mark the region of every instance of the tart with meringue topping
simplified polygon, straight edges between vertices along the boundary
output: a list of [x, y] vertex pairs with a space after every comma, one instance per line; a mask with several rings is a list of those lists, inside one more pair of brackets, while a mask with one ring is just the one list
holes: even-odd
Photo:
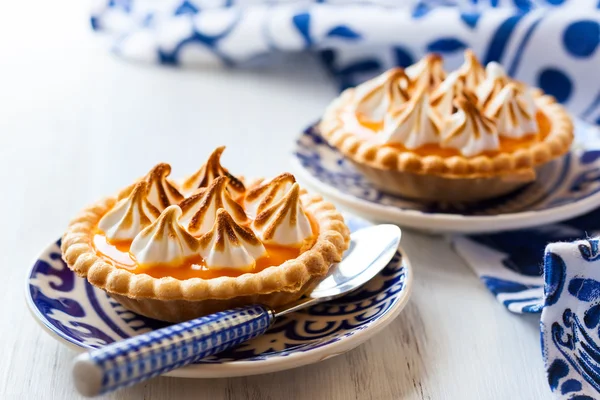
[[322, 136], [333, 146], [339, 150], [376, 186], [381, 190], [417, 200], [451, 202], [474, 202], [507, 194], [535, 180], [539, 170], [568, 152], [573, 140], [573, 124], [567, 112], [551, 97], [509, 77], [500, 64], [491, 61], [484, 69], [471, 50], [466, 50], [464, 65], [449, 74], [443, 69], [441, 56], [429, 55], [407, 69], [395, 68], [354, 88], [347, 89], [328, 107], [319, 126]]
[[259, 303], [274, 307], [295, 301], [320, 281], [333, 263], [340, 261], [349, 243], [349, 232], [340, 213], [330, 203], [301, 189], [292, 174], [284, 173], [269, 180], [259, 180], [248, 186], [220, 165], [220, 156], [225, 148], [217, 148], [198, 171], [180, 183], [170, 180], [171, 167], [167, 164], [157, 164], [148, 174], [114, 196], [106, 198], [86, 208], [71, 222], [62, 240], [63, 258], [70, 268], [93, 285], [102, 289], [128, 309], [152, 318], [173, 322], [188, 320], [202, 315], [243, 305]]

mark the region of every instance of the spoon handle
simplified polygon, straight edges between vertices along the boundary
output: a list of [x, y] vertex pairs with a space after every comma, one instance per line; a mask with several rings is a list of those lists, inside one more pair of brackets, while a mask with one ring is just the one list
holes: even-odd
[[99, 349], [82, 354], [75, 358], [73, 365], [73, 376], [77, 390], [85, 396], [94, 396], [106, 393], [135, 384], [225, 350], [264, 333], [274, 320], [274, 313], [270, 308], [260, 305], [253, 305], [221, 312], [170, 326], [108, 345]]

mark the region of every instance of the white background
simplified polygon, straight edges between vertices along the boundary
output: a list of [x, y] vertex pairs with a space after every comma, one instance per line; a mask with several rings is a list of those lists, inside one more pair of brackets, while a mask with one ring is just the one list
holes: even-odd
[[[74, 354], [43, 332], [29, 314], [24, 303], [25, 275], [39, 251], [60, 236], [69, 219], [84, 205], [127, 184], [161, 160], [171, 163], [177, 176], [193, 172], [216, 145], [229, 145], [223, 160], [233, 173], [251, 176], [273, 175], [288, 169], [293, 141], [299, 130], [317, 118], [336, 93], [334, 85], [313, 59], [299, 56], [271, 69], [247, 71], [207, 70], [182, 70], [131, 64], [115, 59], [104, 49], [102, 41], [90, 32], [85, 2], [74, 0], [52, 1], [4, 1], [0, 6], [0, 172], [3, 191], [0, 197], [0, 399], [76, 399], [70, 377], [70, 362]], [[412, 299], [401, 316], [379, 335], [348, 354], [318, 364], [275, 374], [234, 379], [200, 380], [160, 378], [107, 397], [113, 399], [402, 399], [542, 399], [551, 397], [544, 375], [539, 343], [538, 318], [512, 315], [501, 306], [442, 239], [408, 232], [403, 240], [417, 274]]]

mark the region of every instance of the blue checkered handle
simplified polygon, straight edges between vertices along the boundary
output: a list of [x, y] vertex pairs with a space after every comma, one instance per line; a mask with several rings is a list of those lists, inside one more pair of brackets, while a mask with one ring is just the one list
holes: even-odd
[[217, 313], [164, 328], [111, 344], [104, 347], [81, 355], [76, 358], [73, 365], [73, 377], [78, 391], [85, 396], [94, 396], [106, 393], [138, 383], [225, 350], [264, 333], [274, 320], [274, 311], [260, 304]]

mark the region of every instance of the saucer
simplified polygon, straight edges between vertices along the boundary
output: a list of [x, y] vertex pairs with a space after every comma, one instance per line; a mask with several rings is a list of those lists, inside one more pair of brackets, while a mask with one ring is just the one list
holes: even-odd
[[[165, 375], [178, 377], [201, 378], [233, 377], [275, 372], [318, 362], [351, 350], [376, 334], [396, 318], [405, 306], [410, 296], [413, 275], [410, 264], [400, 249], [383, 271], [361, 288], [339, 299], [321, 304], [278, 318], [273, 326], [263, 335], [232, 349], [171, 372]], [[103, 291], [92, 286], [86, 280], [73, 273], [62, 260], [59, 240], [44, 250], [32, 267], [28, 277], [26, 292], [27, 303], [36, 321], [54, 338], [79, 351], [95, 348], [163, 327], [168, 324], [141, 316], [129, 311], [113, 300]], [[371, 225], [362, 219], [345, 215], [346, 221], [352, 231]]]
[[315, 124], [306, 129], [297, 141], [294, 153], [293, 166], [298, 179], [342, 207], [360, 216], [374, 220], [396, 223], [401, 226], [440, 233], [480, 233], [532, 227], [559, 221], [580, 215], [600, 206], [600, 129], [578, 121], [575, 126], [575, 146], [566, 156], [549, 164], [540, 172], [536, 181], [508, 195], [470, 205], [426, 204], [379, 191], [350, 164], [339, 151], [328, 144], [319, 134]]

